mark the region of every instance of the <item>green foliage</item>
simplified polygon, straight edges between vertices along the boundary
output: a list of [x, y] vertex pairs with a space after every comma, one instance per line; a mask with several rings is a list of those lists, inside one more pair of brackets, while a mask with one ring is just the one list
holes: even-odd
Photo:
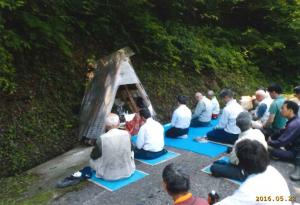
[[16, 175], [18, 176], [5, 178], [0, 178], [0, 204], [17, 204], [20, 199], [22, 196], [35, 181], [37, 181], [37, 177], [32, 175]]
[[181, 0], [103, 1], [81, 0], [46, 0], [20, 1], [1, 0], [0, 5], [0, 111], [2, 115], [0, 119], [0, 133], [5, 140], [0, 140], [0, 168], [0, 175], [6, 175], [20, 172], [73, 147], [76, 142], [76, 129], [78, 121], [78, 113], [85, 83], [84, 76], [87, 59], [94, 60], [124, 46], [129, 46], [135, 50], [136, 55], [133, 59], [133, 64], [162, 120], [169, 120], [175, 101], [174, 96], [181, 93], [192, 96], [196, 90], [204, 92], [208, 89], [219, 90], [224, 87], [230, 87], [238, 93], [251, 94], [257, 86], [265, 86], [271, 81], [277, 81], [284, 85], [287, 90], [299, 83], [300, 77], [300, 2], [296, 0], [284, 1], [254, 0], [207, 0], [185, 1]]

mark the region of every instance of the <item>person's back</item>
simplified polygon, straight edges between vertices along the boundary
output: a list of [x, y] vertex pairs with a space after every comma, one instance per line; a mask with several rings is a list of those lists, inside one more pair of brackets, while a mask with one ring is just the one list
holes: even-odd
[[211, 125], [212, 113], [212, 104], [211, 100], [204, 96], [199, 92], [198, 91], [195, 95], [195, 99], [197, 100], [197, 104], [193, 114], [192, 113], [192, 118], [190, 127], [207, 127]]
[[240, 141], [245, 139], [256, 140], [259, 142], [267, 149], [268, 146], [264, 136], [262, 132], [258, 129], [249, 128], [248, 130], [241, 133], [240, 132], [239, 139], [235, 142], [238, 143]]
[[112, 129], [101, 136], [102, 144], [102, 156], [99, 160], [97, 165], [96, 176], [108, 180], [115, 180], [128, 177], [135, 171], [135, 166], [134, 161], [131, 150], [130, 134], [126, 130]]
[[245, 131], [240, 133], [238, 140], [234, 144], [232, 152], [231, 152], [229, 157], [232, 164], [238, 164], [238, 160], [236, 155], [235, 152], [235, 147], [240, 141], [248, 139], [251, 140], [255, 140], [259, 142], [267, 149], [268, 149], [268, 145], [263, 134], [259, 129], [255, 129], [249, 128], [249, 129]]
[[215, 96], [211, 99], [212, 107], [212, 114], [214, 115], [218, 115], [220, 112], [220, 108], [219, 103], [216, 97]]
[[281, 115], [280, 110], [285, 100], [284, 96], [280, 95], [273, 101], [269, 109], [269, 111], [270, 113], [275, 115], [274, 120], [272, 124], [272, 128], [275, 129], [280, 129], [284, 128], [285, 125], [287, 120]]
[[138, 140], [142, 140], [143, 144], [142, 147], [143, 149], [148, 151], [157, 152], [162, 150], [164, 146], [164, 129], [162, 125], [158, 122], [151, 118], [148, 118], [145, 123], [140, 129], [140, 131], [138, 134], [137, 142], [137, 146], [140, 150], [139, 142], [141, 142]]
[[175, 110], [172, 115], [171, 123], [171, 127], [165, 132], [165, 136], [167, 137], [176, 138], [185, 138], [189, 137], [187, 136], [191, 122], [192, 116], [191, 110], [186, 106], [187, 100], [188, 99], [187, 97], [183, 95], [179, 95], [178, 97], [177, 95], [177, 102], [178, 106]]
[[191, 118], [192, 114], [191, 111], [186, 105], [182, 104], [174, 111], [171, 123], [171, 125], [177, 128], [179, 128], [184, 129], [189, 127], [190, 125]]
[[269, 165], [266, 170], [262, 173], [250, 175], [246, 180], [233, 195], [226, 198], [220, 202], [215, 205], [258, 205], [256, 204], [263, 205], [279, 204], [282, 205], [291, 205], [291, 197], [287, 184], [285, 180], [279, 172], [273, 167]]
[[205, 108], [203, 112], [201, 114], [199, 118], [199, 121], [207, 122], [211, 120], [212, 116], [212, 114], [213, 106], [211, 100], [210, 101], [207, 97], [203, 96], [202, 100], [205, 106]]
[[282, 175], [274, 168], [270, 164], [269, 156], [268, 152], [262, 144], [255, 140], [251, 140], [247, 139], [239, 142], [236, 146], [236, 154], [238, 158], [239, 162], [239, 167], [248, 175], [246, 179], [236, 191], [230, 196], [217, 203], [216, 205], [259, 205], [257, 204], [266, 205], [274, 204], [287, 205], [291, 205], [290, 196], [290, 192], [286, 182]]
[[221, 126], [224, 126], [224, 131], [234, 134], [238, 134], [240, 133], [240, 129], [236, 126], [236, 119], [239, 114], [243, 111], [243, 109], [240, 104], [237, 103], [235, 99], [232, 99], [232, 100], [228, 102], [223, 110], [223, 112], [221, 116], [221, 120], [222, 118], [226, 118], [222, 121], [220, 120], [220, 123], [225, 122], [227, 123]]

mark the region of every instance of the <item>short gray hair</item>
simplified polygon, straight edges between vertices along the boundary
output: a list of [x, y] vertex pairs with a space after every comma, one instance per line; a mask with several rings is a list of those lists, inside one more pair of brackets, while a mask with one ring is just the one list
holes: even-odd
[[105, 120], [105, 125], [108, 126], [116, 126], [118, 125], [120, 121], [119, 120], [119, 116], [117, 114], [111, 113], [109, 114], [108, 115]]
[[240, 128], [241, 132], [243, 132], [249, 129], [250, 129], [251, 125], [252, 118], [251, 117], [250, 113], [246, 112], [248, 111], [244, 111], [242, 112], [237, 116], [236, 121], [236, 125]]
[[214, 94], [215, 96], [214, 91], [210, 90], [207, 92], [208, 96], [214, 96]]

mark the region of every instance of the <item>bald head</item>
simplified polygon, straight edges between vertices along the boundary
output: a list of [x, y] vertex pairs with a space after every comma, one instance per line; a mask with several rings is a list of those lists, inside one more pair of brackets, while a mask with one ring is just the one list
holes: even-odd
[[105, 120], [105, 123], [106, 127], [108, 130], [114, 128], [118, 128], [119, 126], [119, 116], [117, 114], [111, 113], [109, 114], [108, 115]]

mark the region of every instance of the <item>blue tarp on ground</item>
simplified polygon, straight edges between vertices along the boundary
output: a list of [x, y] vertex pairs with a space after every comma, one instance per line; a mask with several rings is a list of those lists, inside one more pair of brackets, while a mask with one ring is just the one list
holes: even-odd
[[133, 175], [128, 178], [115, 181], [107, 181], [100, 178], [97, 178], [95, 175], [95, 171], [93, 171], [93, 174], [91, 178], [89, 179], [88, 180], [99, 186], [104, 188], [110, 191], [115, 191], [121, 188], [137, 181], [143, 178], [148, 175], [148, 174], [139, 170], [136, 170]]
[[[211, 157], [215, 157], [227, 151], [227, 146], [222, 145], [213, 143], [212, 142], [200, 143], [194, 141], [192, 140], [196, 137], [205, 136], [207, 132], [209, 132], [218, 122], [218, 120], [212, 120], [211, 127], [191, 128], [189, 129], [188, 138], [184, 139], [180, 139], [166, 138], [165, 136], [165, 145], [168, 146], [180, 149], [185, 150], [204, 155]], [[170, 128], [170, 124], [165, 124], [167, 125], [164, 125], [165, 130], [167, 130]], [[137, 137], [133, 137], [133, 141], [135, 142], [136, 138]]]
[[155, 165], [165, 162], [174, 158], [175, 158], [181, 154], [171, 151], [167, 150], [169, 151], [165, 154], [155, 159], [148, 160], [142, 159], [134, 159], [137, 160], [143, 163], [154, 166]]

